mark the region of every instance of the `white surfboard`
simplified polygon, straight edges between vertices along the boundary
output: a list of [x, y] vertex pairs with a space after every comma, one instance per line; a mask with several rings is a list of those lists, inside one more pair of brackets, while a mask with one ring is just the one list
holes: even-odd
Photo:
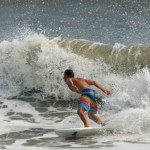
[[63, 129], [59, 129], [55, 130], [55, 133], [60, 136], [63, 137], [83, 137], [89, 135], [87, 136], [92, 135], [94, 135], [99, 133], [99, 131], [101, 131], [103, 127], [85, 127], [83, 128], [77, 128]]

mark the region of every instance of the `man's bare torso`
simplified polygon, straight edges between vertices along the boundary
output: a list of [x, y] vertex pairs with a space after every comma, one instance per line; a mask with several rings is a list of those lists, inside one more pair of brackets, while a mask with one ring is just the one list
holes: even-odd
[[69, 78], [67, 81], [68, 86], [71, 87], [72, 85], [76, 86], [80, 93], [83, 89], [87, 88], [91, 87], [89, 86], [93, 84], [91, 83], [92, 81], [91, 80], [87, 80], [82, 78]]

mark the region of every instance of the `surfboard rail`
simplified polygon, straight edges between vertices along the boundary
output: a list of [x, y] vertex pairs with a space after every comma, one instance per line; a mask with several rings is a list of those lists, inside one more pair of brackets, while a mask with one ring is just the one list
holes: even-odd
[[87, 136], [91, 135], [98, 134], [98, 132], [103, 128], [101, 127], [86, 127], [88, 128], [83, 127], [81, 128], [76, 128], [62, 129], [56, 129], [55, 132], [56, 134], [62, 137], [80, 137]]

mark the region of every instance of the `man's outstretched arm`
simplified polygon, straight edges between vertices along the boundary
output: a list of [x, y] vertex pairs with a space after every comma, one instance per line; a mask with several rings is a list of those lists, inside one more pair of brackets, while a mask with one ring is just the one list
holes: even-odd
[[102, 87], [101, 87], [99, 83], [93, 80], [86, 80], [86, 82], [90, 85], [94, 85], [95, 86], [104, 92], [105, 94], [110, 95], [111, 94], [110, 91], [107, 90]]

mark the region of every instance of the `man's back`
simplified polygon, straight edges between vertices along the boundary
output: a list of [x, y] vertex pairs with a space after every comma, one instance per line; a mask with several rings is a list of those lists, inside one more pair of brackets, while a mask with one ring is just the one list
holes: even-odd
[[91, 84], [87, 81], [90, 81], [82, 78], [70, 78], [74, 85], [78, 88], [80, 92], [84, 89], [87, 88], [89, 88]]

